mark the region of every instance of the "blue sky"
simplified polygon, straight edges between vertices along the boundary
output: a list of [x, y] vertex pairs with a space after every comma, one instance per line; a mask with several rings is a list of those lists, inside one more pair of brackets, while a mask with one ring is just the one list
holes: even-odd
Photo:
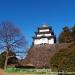
[[53, 29], [57, 37], [59, 36], [57, 35], [59, 35], [61, 31], [64, 26], [70, 26], [70, 27], [75, 24], [75, 0], [0, 0], [0, 23], [4, 21], [10, 21], [18, 27], [20, 28], [23, 34], [24, 35], [25, 35], [28, 41], [29, 45], [31, 45], [32, 41], [32, 36], [34, 36], [34, 33], [37, 29], [37, 27], [42, 25], [43, 24], [49, 24], [47, 25], [52, 26]]

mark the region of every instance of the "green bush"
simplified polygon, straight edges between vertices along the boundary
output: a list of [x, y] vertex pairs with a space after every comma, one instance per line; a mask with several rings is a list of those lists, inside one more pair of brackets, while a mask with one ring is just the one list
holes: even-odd
[[55, 54], [52, 58], [50, 62], [52, 69], [56, 68], [58, 72], [59, 71], [71, 72], [75, 72], [75, 43], [72, 43], [69, 47], [61, 50]]

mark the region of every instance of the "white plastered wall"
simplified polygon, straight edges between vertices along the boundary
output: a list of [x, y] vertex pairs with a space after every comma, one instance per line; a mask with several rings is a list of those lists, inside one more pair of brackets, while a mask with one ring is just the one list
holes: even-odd
[[43, 38], [41, 39], [40, 40], [40, 44], [44, 43], [48, 43], [48, 39], [47, 38]]
[[40, 39], [35, 39], [34, 42], [35, 45], [40, 44]]
[[51, 33], [47, 34], [37, 34], [37, 37], [46, 36], [51, 36]]
[[37, 34], [37, 37], [39, 37], [43, 36], [43, 34]]
[[42, 38], [40, 39], [35, 39], [34, 42], [35, 45], [47, 43], [48, 45], [49, 41], [47, 38]]
[[54, 39], [52, 37], [49, 41], [49, 44], [54, 44]]
[[51, 33], [47, 34], [44, 35], [46, 36], [51, 36]]
[[47, 38], [43, 38], [39, 39], [35, 39], [34, 41], [34, 45], [43, 44], [45, 43], [50, 44], [54, 44], [54, 39], [52, 37], [49, 41]]
[[39, 32], [44, 32], [49, 31], [49, 29], [45, 29], [45, 30], [40, 29]]

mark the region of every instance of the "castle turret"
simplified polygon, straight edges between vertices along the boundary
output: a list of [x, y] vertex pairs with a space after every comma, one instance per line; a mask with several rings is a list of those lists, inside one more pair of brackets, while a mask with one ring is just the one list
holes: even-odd
[[56, 38], [53, 31], [52, 32], [52, 28], [46, 25], [41, 26], [43, 27], [39, 27], [37, 32], [35, 32], [35, 36], [33, 38], [33, 45], [48, 44], [54, 44], [56, 42]]

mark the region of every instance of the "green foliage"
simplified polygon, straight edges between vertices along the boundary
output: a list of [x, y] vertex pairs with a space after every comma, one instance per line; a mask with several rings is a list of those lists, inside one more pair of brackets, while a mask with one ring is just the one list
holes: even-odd
[[18, 64], [18, 59], [16, 57], [12, 57], [8, 59], [8, 65], [14, 64]]
[[67, 43], [74, 42], [75, 40], [75, 26], [71, 27], [73, 28], [65, 27], [64, 27], [62, 32], [60, 33], [59, 38], [59, 42], [62, 43]]
[[50, 63], [52, 68], [55, 68], [59, 71], [64, 71], [71, 72], [75, 72], [75, 43], [72, 43], [68, 48], [60, 50], [60, 51], [55, 54], [52, 58]]
[[[9, 56], [14, 55], [14, 57], [9, 58], [8, 61], [8, 65], [13, 64], [14, 64], [18, 63], [18, 59], [15, 57], [15, 53], [10, 51], [9, 52]], [[6, 56], [6, 52], [5, 51], [1, 53], [0, 56], [0, 68], [4, 68], [4, 65]]]
[[73, 41], [75, 41], [75, 26], [73, 26], [72, 29]]
[[75, 26], [73, 26], [72, 29], [72, 33], [75, 34]]
[[5, 57], [3, 54], [0, 54], [0, 68], [3, 68], [4, 67]]

